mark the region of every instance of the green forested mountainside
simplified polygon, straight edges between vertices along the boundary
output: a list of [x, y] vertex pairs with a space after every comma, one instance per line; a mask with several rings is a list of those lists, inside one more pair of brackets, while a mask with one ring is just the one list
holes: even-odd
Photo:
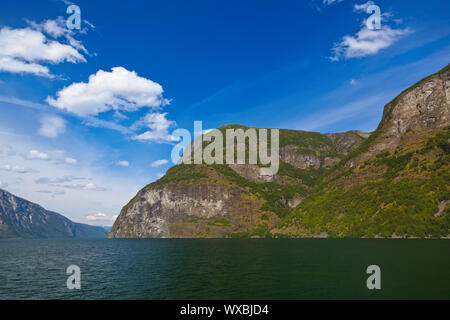
[[447, 128], [414, 149], [400, 147], [391, 152], [385, 152], [377, 155], [372, 159], [364, 161], [360, 166], [350, 169], [315, 189], [312, 194], [279, 223], [278, 229], [291, 229], [292, 234], [281, 232], [281, 234], [293, 236], [306, 230], [313, 233], [325, 232], [331, 237], [389, 237], [393, 236], [434, 237], [446, 237], [449, 233], [450, 220], [449, 209], [450, 189], [449, 151], [450, 127]]
[[[266, 202], [262, 209], [276, 213], [280, 217], [286, 216], [290, 209], [286, 204], [286, 201], [296, 196], [306, 196], [310, 190], [330, 168], [329, 166], [315, 168], [301, 169], [281, 160], [277, 175], [283, 180], [263, 182], [256, 182], [245, 178], [238, 174], [227, 165], [220, 165], [216, 164], [209, 166], [212, 168], [224, 178], [233, 184], [248, 190], [259, 197], [263, 198]], [[316, 155], [318, 157], [329, 157], [331, 154], [340, 159], [346, 155], [343, 150], [331, 139], [322, 134], [315, 132], [311, 132], [288, 130], [280, 129], [280, 147], [291, 146], [300, 146], [301, 148], [294, 151], [296, 153]], [[208, 179], [208, 175], [204, 171], [204, 167], [198, 165], [184, 164], [180, 164], [169, 169], [166, 174], [162, 178], [146, 187], [171, 183], [194, 183], [201, 178]], [[228, 125], [219, 129], [225, 129], [238, 128], [247, 129], [249, 128], [241, 125]], [[349, 131], [348, 135], [357, 136], [358, 143], [365, 140], [355, 133]], [[208, 183], [214, 183], [212, 180]]]
[[[306, 196], [308, 192], [330, 168], [330, 166], [325, 166], [318, 168], [301, 169], [281, 160], [277, 175], [282, 178], [276, 182], [272, 181], [264, 182], [256, 182], [245, 178], [234, 171], [227, 165], [221, 165], [215, 164], [210, 166], [215, 172], [219, 174], [230, 183], [246, 189], [267, 201], [263, 208], [275, 213], [280, 217], [285, 216], [290, 210], [286, 203], [286, 201], [296, 196]], [[324, 135], [316, 132], [311, 132], [280, 129], [280, 148], [287, 146], [297, 146], [302, 147], [293, 151], [294, 153], [315, 155], [319, 158], [328, 157], [332, 155], [339, 159], [343, 158], [348, 150], [336, 143], [334, 139], [331, 139]], [[210, 180], [203, 165], [183, 164], [179, 164], [169, 169], [165, 175], [157, 181], [145, 187], [145, 189], [160, 185], [182, 183], [196, 183], [199, 179]], [[226, 129], [246, 129], [250, 128], [242, 125], [228, 125], [218, 128], [225, 134]], [[356, 137], [356, 146], [366, 139], [353, 132], [349, 132], [341, 134]], [[209, 185], [215, 181], [208, 181]], [[354, 147], [353, 144], [350, 149]]]
[[[401, 237], [440, 238], [449, 236], [449, 174], [450, 74], [448, 66], [438, 72], [418, 82], [401, 93], [384, 107], [383, 117], [375, 131], [370, 134], [358, 131], [324, 134], [313, 132], [280, 129], [280, 167], [277, 175], [270, 178], [258, 176], [258, 165], [202, 165], [180, 164], [169, 169], [164, 177], [142, 189], [123, 209], [107, 237], [354, 237]], [[228, 129], [249, 129], [242, 125], [226, 125], [218, 129], [224, 133]]]
[[[245, 165], [234, 167], [223, 164], [205, 165], [179, 164], [169, 169], [163, 177], [143, 188], [122, 210], [121, 214], [109, 233], [109, 237], [221, 237], [270, 236], [270, 231], [280, 219], [287, 216], [292, 208], [300, 201], [306, 197], [320, 179], [336, 163], [364, 141], [364, 137], [355, 132], [340, 133], [337, 137], [330, 137], [320, 133], [280, 129], [280, 150], [284, 152], [280, 160], [279, 171], [275, 177], [268, 179], [261, 179], [257, 166]], [[249, 129], [242, 125], [227, 125], [219, 128], [224, 134], [226, 129]], [[218, 203], [221, 208], [211, 217], [202, 212], [215, 211]], [[164, 220], [162, 227], [159, 223], [163, 216]], [[196, 205], [197, 200], [202, 204]], [[216, 190], [220, 190], [219, 196]]]

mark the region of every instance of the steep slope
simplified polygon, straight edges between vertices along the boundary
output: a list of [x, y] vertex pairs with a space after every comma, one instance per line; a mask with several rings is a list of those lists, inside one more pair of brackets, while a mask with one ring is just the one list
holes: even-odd
[[[424, 79], [406, 90], [385, 106], [382, 119], [376, 131], [372, 134], [356, 131], [326, 134], [292, 130], [280, 130], [280, 169], [274, 177], [261, 176], [257, 165], [178, 165], [170, 169], [163, 178], [145, 187], [123, 209], [107, 237], [114, 238], [155, 237], [261, 237], [265, 236], [286, 237], [448, 237], [449, 233], [449, 111], [450, 89], [449, 66]], [[240, 125], [228, 125], [218, 129], [246, 128]]]
[[[276, 226], [280, 218], [284, 216], [306, 196], [321, 176], [364, 141], [367, 134], [360, 132], [348, 132], [329, 136], [318, 133], [292, 130], [280, 130], [280, 168], [277, 175], [271, 177], [261, 176], [257, 165], [198, 165], [180, 164], [169, 169], [165, 176], [141, 190], [122, 210], [108, 236], [112, 238], [181, 237], [209, 237], [268, 236], [272, 228]], [[227, 125], [219, 128], [222, 132], [227, 129], [248, 128], [240, 125]]]
[[106, 231], [102, 228], [74, 222], [55, 212], [48, 211], [36, 204], [15, 196], [8, 192], [0, 189], [0, 238], [102, 238], [106, 236]]
[[385, 106], [382, 119], [376, 131], [357, 149], [330, 173], [300, 205], [281, 221], [272, 232], [279, 236], [312, 236], [353, 237], [448, 237], [450, 224], [449, 205], [450, 172], [449, 168], [450, 110], [450, 72], [448, 66], [437, 73], [422, 80], [406, 90]]

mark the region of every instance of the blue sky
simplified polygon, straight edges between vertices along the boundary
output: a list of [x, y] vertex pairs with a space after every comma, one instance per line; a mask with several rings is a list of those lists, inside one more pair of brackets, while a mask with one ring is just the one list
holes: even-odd
[[405, 88], [449, 63], [450, 57], [449, 1], [375, 1], [382, 11], [381, 30], [368, 30], [365, 25], [367, 1], [334, 0], [279, 1], [76, 1], [81, 10], [81, 30], [69, 30], [66, 25], [68, 1], [47, 0], [37, 1], [2, 1], [0, 16], [0, 187], [63, 214], [76, 221], [109, 226], [122, 207], [142, 187], [155, 180], [171, 166], [170, 155], [175, 141], [171, 133], [177, 128], [193, 129], [193, 120], [202, 120], [204, 130], [228, 123], [329, 132], [337, 132], [355, 129], [370, 131], [375, 129], [381, 117], [383, 106]]

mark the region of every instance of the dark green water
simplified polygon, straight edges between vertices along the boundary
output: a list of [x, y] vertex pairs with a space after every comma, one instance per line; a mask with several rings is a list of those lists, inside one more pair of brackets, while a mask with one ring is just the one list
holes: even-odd
[[[450, 299], [450, 240], [306, 239], [290, 240], [284, 239], [164, 240], [103, 240], [0, 240], [0, 299], [381, 299], [408, 299], [429, 298]], [[81, 268], [81, 290], [68, 290], [66, 286], [66, 268], [73, 263]], [[368, 290], [366, 286], [366, 267], [373, 264], [381, 267], [381, 290]]]

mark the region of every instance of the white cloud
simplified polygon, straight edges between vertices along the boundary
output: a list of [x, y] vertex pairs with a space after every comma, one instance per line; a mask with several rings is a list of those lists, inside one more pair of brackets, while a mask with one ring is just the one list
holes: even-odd
[[69, 157], [66, 157], [65, 159], [65, 163], [72, 165], [76, 165], [77, 164], [77, 160], [73, 158]]
[[66, 152], [62, 150], [52, 150], [44, 152], [36, 149], [32, 149], [26, 153], [20, 155], [26, 160], [45, 160], [50, 162], [54, 164], [63, 164], [76, 165], [78, 162], [78, 160], [70, 156], [66, 155]]
[[372, 1], [367, 1], [366, 3], [360, 4], [355, 4], [353, 10], [356, 12], [366, 12], [368, 7], [371, 5], [374, 5], [374, 2]]
[[118, 165], [116, 166], [129, 167], [129, 162], [124, 160], [120, 161], [118, 161], [114, 164]]
[[[94, 25], [90, 22], [88, 20], [85, 19], [81, 21], [89, 27], [93, 29], [95, 28], [95, 25]], [[79, 32], [84, 33], [86, 32], [85, 29], [83, 29]]]
[[355, 85], [359, 82], [358, 81], [352, 78], [350, 81], [350, 85]]
[[0, 170], [6, 171], [23, 174], [30, 173], [37, 173], [39, 172], [30, 168], [26, 168], [21, 166], [7, 164], [0, 167]]
[[164, 165], [168, 163], [168, 160], [164, 159], [160, 159], [162, 160], [157, 160], [153, 162], [152, 162], [151, 166], [154, 167], [158, 167]]
[[[106, 128], [118, 131], [126, 135], [130, 135], [132, 140], [161, 143], [173, 143], [180, 139], [170, 134], [169, 129], [177, 123], [167, 119], [167, 113], [155, 112], [148, 113], [144, 118], [135, 122], [130, 128], [123, 125], [119, 122], [129, 118], [122, 112], [133, 112], [143, 108], [149, 108], [155, 111], [170, 103], [163, 96], [163, 89], [158, 83], [140, 76], [135, 71], [129, 71], [122, 67], [113, 67], [110, 72], [100, 70], [90, 76], [87, 82], [74, 83], [58, 91], [55, 97], [49, 96], [46, 101], [53, 107], [70, 112], [82, 118], [84, 125], [89, 126]], [[97, 115], [113, 110], [114, 121], [100, 119]], [[145, 127], [151, 129], [139, 134], [136, 130]]]
[[332, 49], [334, 55], [329, 58], [333, 61], [337, 61], [343, 57], [347, 59], [354, 58], [358, 58], [376, 54], [381, 50], [387, 48], [396, 42], [401, 38], [411, 32], [410, 28], [400, 29], [392, 29], [390, 26], [383, 24], [380, 30], [370, 30], [364, 26], [355, 36], [344, 36], [342, 41], [334, 46], [333, 51]]
[[73, 189], [91, 191], [110, 191], [110, 189], [98, 186], [97, 186], [93, 183], [89, 183], [85, 184], [68, 184], [60, 186], [61, 187], [69, 189]]
[[49, 156], [47, 153], [38, 151], [39, 150], [31, 150], [26, 154], [26, 158], [29, 160], [49, 160]]
[[[110, 215], [118, 213], [126, 202], [134, 196], [139, 189], [139, 185], [146, 184], [145, 177], [137, 176], [132, 172], [125, 176], [113, 170], [105, 171], [99, 169], [98, 165], [106, 161], [127, 160], [132, 164], [131, 159], [112, 159], [111, 151], [108, 146], [96, 145], [73, 136], [72, 142], [65, 151], [56, 147], [52, 140], [43, 144], [42, 139], [37, 135], [27, 137], [5, 136], [0, 133], [0, 146], [9, 145], [16, 151], [14, 156], [0, 158], [0, 180], [8, 183], [7, 190], [21, 197], [37, 203], [49, 210], [62, 213], [73, 221], [80, 222], [85, 221], [85, 215], [103, 212]], [[25, 157], [29, 151], [34, 149], [47, 153], [49, 157], [48, 161], [29, 160]], [[76, 167], [65, 164], [65, 157], [70, 157], [78, 159]], [[48, 181], [42, 180], [40, 184], [35, 184], [36, 178], [47, 177]], [[39, 174], [34, 174], [32, 168], [39, 171]], [[101, 225], [111, 225], [111, 221]], [[2, 167], [9, 163], [7, 169]], [[52, 191], [52, 193], [38, 191]], [[146, 162], [152, 162], [151, 158]], [[63, 191], [65, 195], [59, 195]]]
[[[388, 48], [400, 39], [413, 31], [409, 28], [399, 29], [394, 29], [388, 25], [388, 21], [393, 17], [393, 12], [387, 11], [381, 14], [381, 29], [369, 30], [366, 24], [367, 19], [363, 20], [361, 29], [353, 36], [348, 35], [344, 36], [340, 42], [334, 45], [332, 49], [333, 54], [329, 59], [333, 61], [337, 61], [343, 58], [347, 59], [364, 57], [377, 54], [380, 50]], [[371, 1], [359, 5], [355, 4], [353, 8], [354, 12], [365, 12], [369, 6], [375, 3]]]
[[35, 181], [38, 184], [46, 184], [53, 187], [76, 190], [91, 191], [110, 191], [111, 189], [106, 188], [98, 186], [91, 182], [87, 183], [71, 183], [65, 184], [61, 182], [58, 181], [63, 179], [57, 179], [41, 178]]
[[94, 215], [89, 215], [85, 217], [87, 221], [88, 220], [91, 221], [96, 221], [100, 220], [105, 221], [103, 220], [108, 220], [107, 215], [103, 213], [98, 213]]
[[13, 73], [30, 73], [39, 76], [52, 77], [48, 68], [45, 66], [40, 65], [36, 63], [30, 63], [14, 59], [10, 57], [4, 56], [0, 54], [0, 71], [8, 72]]
[[71, 182], [79, 180], [91, 180], [83, 177], [68, 176], [64, 176], [60, 178], [54, 178], [42, 177], [38, 179], [35, 180], [35, 183], [38, 184], [45, 184], [53, 186], [56, 186], [57, 184]]
[[[77, 50], [88, 54], [87, 49], [82, 45], [81, 41], [74, 39], [73, 36], [75, 33], [75, 31], [67, 28], [66, 24], [66, 20], [60, 16], [53, 20], [51, 19], [46, 20], [40, 23], [35, 23], [37, 22], [27, 20], [28, 24], [34, 29], [47, 34], [56, 39], [62, 37], [64, 37], [70, 46], [71, 46]], [[84, 28], [83, 33], [87, 32]]]
[[[59, 178], [54, 178], [42, 177], [35, 180], [35, 184], [44, 184], [52, 187], [68, 189], [76, 190], [91, 191], [110, 191], [110, 189], [98, 186], [91, 182], [86, 182], [92, 179], [87, 178], [71, 176], [66, 176]], [[86, 180], [83, 182], [75, 182], [81, 180]]]
[[323, 0], [323, 4], [326, 5], [330, 5], [336, 2], [341, 2], [344, 0]]
[[41, 104], [26, 100], [24, 100], [13, 97], [4, 96], [0, 96], [0, 102], [4, 102], [21, 106], [38, 110], [42, 110], [44, 111], [49, 109], [48, 105]]
[[73, 4], [74, 4], [74, 3], [68, 0], [61, 0], [65, 5], [69, 6]]
[[121, 132], [123, 134], [131, 134], [133, 131], [126, 127], [122, 125], [115, 122], [103, 120], [104, 119], [100, 119], [93, 117], [89, 117], [82, 121], [84, 125], [94, 127], [101, 128], [105, 128]]
[[168, 104], [168, 100], [162, 97], [163, 89], [159, 84], [148, 79], [138, 76], [136, 72], [132, 71], [131, 72], [122, 67], [114, 67], [111, 72], [100, 70], [97, 73], [90, 76], [88, 82], [74, 83], [57, 92], [56, 98], [48, 97], [47, 101], [50, 105], [59, 109], [68, 111], [82, 117], [93, 116], [111, 110], [135, 111], [142, 107], [151, 107], [157, 109], [166, 104]]
[[66, 126], [65, 120], [57, 116], [45, 116], [40, 119], [41, 126], [38, 131], [38, 134], [46, 137], [53, 138], [57, 137], [60, 134], [64, 133]]
[[0, 131], [0, 135], [4, 135], [14, 137], [28, 137], [30, 136], [19, 134], [14, 132], [4, 131]]
[[110, 191], [110, 189], [102, 187], [97, 186], [93, 183], [89, 182], [90, 183], [72, 183], [68, 184], [52, 183], [48, 184], [54, 187], [77, 190], [92, 191]]
[[73, 63], [84, 62], [86, 61], [83, 55], [78, 52], [73, 46], [60, 43], [60, 42], [47, 39], [45, 35], [41, 32], [30, 28], [14, 29], [7, 27], [0, 28], [0, 71], [15, 73], [30, 73], [40, 76], [53, 77], [47, 66], [42, 65], [42, 63], [53, 64], [61, 63], [65, 61]]
[[[64, 24], [64, 19], [61, 18], [63, 17], [59, 17], [55, 20], [47, 20], [43, 22], [40, 26], [41, 26], [42, 26], [43, 30], [52, 36], [52, 37], [57, 38], [69, 32], [70, 31]], [[35, 26], [39, 26], [40, 25], [35, 24]]]
[[170, 143], [174, 142], [179, 141], [179, 138], [174, 136], [169, 133], [169, 128], [175, 125], [176, 123], [167, 119], [166, 118], [167, 113], [148, 113], [141, 122], [147, 126], [150, 130], [138, 135], [132, 137], [132, 139], [142, 141], [162, 143]]
[[5, 188], [9, 185], [7, 183], [0, 180], [0, 188]]
[[99, 212], [100, 213], [98, 213], [94, 215], [89, 215], [85, 216], [85, 219], [89, 221], [115, 221], [115, 220], [118, 216], [119, 215], [114, 215], [111, 217], [110, 218], [107, 214]]
[[57, 196], [65, 195], [67, 193], [63, 190], [37, 190], [36, 192], [44, 194], [48, 194], [49, 195], [53, 198]]

